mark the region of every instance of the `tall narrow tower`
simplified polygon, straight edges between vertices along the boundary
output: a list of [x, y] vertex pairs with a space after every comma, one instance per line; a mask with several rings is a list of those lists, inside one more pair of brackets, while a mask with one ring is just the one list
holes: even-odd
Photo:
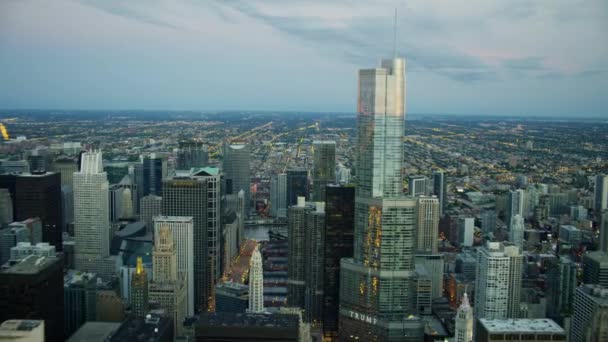
[[380, 68], [359, 70], [359, 85], [357, 127], [358, 131], [357, 162], [358, 185], [356, 189], [355, 206], [354, 258], [341, 260], [340, 301], [340, 340], [393, 341], [420, 341], [423, 333], [420, 321], [414, 317], [413, 297], [415, 234], [415, 199], [403, 195], [402, 173], [403, 151], [402, 137], [404, 133], [405, 99], [405, 59], [396, 58], [391, 60], [383, 60]]
[[131, 280], [131, 284], [129, 297], [131, 304], [132, 313], [138, 317], [143, 317], [147, 314], [148, 310], [148, 280], [146, 272], [143, 265], [142, 257], [137, 257], [136, 270]]
[[335, 181], [335, 155], [336, 145], [335, 141], [313, 141], [313, 161], [314, 159], [313, 168], [313, 195], [315, 201], [325, 202], [325, 190], [327, 185]]
[[474, 320], [473, 315], [473, 311], [469, 303], [468, 297], [466, 291], [463, 297], [462, 302], [459, 308], [456, 316], [455, 327], [455, 342], [473, 342], [473, 324]]
[[98, 273], [103, 277], [108, 276], [100, 273], [105, 273], [104, 261], [109, 255], [110, 224], [109, 219], [109, 186], [106, 173], [102, 166], [102, 153], [98, 151], [90, 151], [82, 154], [81, 169], [73, 174], [74, 190], [74, 223], [75, 245], [75, 268], [82, 271]]
[[248, 312], [253, 313], [260, 313], [264, 312], [263, 280], [262, 258], [257, 246], [256, 246], [253, 252], [251, 260], [249, 280], [249, 305]]

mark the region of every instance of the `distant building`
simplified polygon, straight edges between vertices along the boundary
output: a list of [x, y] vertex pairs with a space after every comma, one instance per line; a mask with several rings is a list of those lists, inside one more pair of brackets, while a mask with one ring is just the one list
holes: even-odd
[[458, 309], [455, 320], [455, 331], [454, 342], [473, 342], [473, 325], [474, 321], [473, 310], [469, 303], [467, 294], [465, 293], [463, 297], [462, 302]]
[[64, 156], [60, 157], [53, 162], [52, 171], [60, 173], [61, 179], [61, 186], [73, 186], [73, 174], [78, 171], [79, 166], [77, 162], [74, 158]]
[[430, 180], [426, 176], [420, 175], [413, 175], [408, 177], [408, 184], [409, 194], [414, 197], [421, 196], [425, 196], [430, 193], [429, 188], [429, 184]]
[[543, 342], [562, 341], [566, 341], [566, 333], [562, 327], [550, 319], [482, 319], [477, 321], [475, 342], [500, 342], [523, 341], [538, 341]]
[[320, 201], [325, 202], [325, 190], [327, 185], [332, 183], [335, 181], [336, 155], [335, 157], [336, 145], [335, 141], [321, 141], [317, 140], [313, 142], [313, 170], [312, 174], [313, 188], [313, 197], [315, 201]]
[[248, 146], [244, 144], [224, 145], [224, 152], [222, 168], [224, 175], [224, 179], [226, 183], [225, 194], [236, 194], [242, 189], [245, 193], [245, 215], [248, 215], [250, 206], [251, 196], [250, 188], [251, 186], [250, 163], [250, 150]]
[[439, 200], [440, 204], [440, 216], [444, 215], [447, 205], [447, 185], [445, 177], [445, 172], [436, 170], [438, 171], [433, 171], [432, 177], [433, 179], [433, 195], [437, 196]]
[[509, 241], [515, 245], [523, 251], [524, 249], [524, 231], [525, 227], [524, 222], [524, 218], [520, 215], [516, 215], [511, 218], [511, 225], [509, 228]]
[[598, 284], [608, 288], [608, 254], [601, 251], [592, 251], [584, 254], [583, 259], [583, 282], [587, 284]]
[[594, 205], [595, 212], [599, 215], [602, 211], [608, 208], [608, 176], [604, 175], [598, 175], [595, 177], [594, 198], [595, 198]]
[[61, 176], [57, 173], [45, 172], [43, 173], [21, 174], [16, 177], [16, 191], [15, 196], [16, 220], [24, 220], [37, 217], [42, 221], [42, 240], [55, 246], [59, 252], [63, 249], [62, 245], [61, 186]]
[[31, 320], [12, 319], [4, 321], [0, 325], [0, 340], [3, 340], [15, 342], [39, 342], [45, 340], [45, 325], [43, 320]]
[[195, 341], [218, 341], [229, 342], [252, 341], [271, 341], [292, 342], [307, 341], [300, 338], [301, 322], [297, 315], [277, 314], [246, 314], [218, 312], [219, 313], [206, 313], [201, 315], [196, 325]]
[[516, 189], [518, 190], [513, 190], [509, 191], [505, 215], [506, 223], [507, 227], [511, 227], [511, 220], [513, 216], [519, 215], [523, 217], [525, 216], [524, 208], [525, 206], [525, 191], [521, 189]]
[[208, 166], [208, 149], [207, 145], [200, 141], [181, 141], [179, 144], [178, 156], [177, 157], [177, 166], [179, 170], [188, 170], [192, 168], [200, 168]]
[[256, 245], [251, 258], [249, 276], [249, 298], [248, 313], [264, 313], [264, 281], [261, 255], [257, 246]]
[[163, 179], [167, 176], [167, 159], [153, 153], [143, 158], [143, 196], [146, 196], [150, 194], [161, 196], [162, 194]]
[[522, 284], [522, 277], [523, 257], [518, 247], [503, 244], [499, 242], [488, 242], [486, 245], [478, 249], [477, 256], [477, 264], [475, 294], [475, 315], [478, 318], [497, 319], [519, 318], [520, 303]]
[[323, 239], [324, 254], [323, 273], [323, 306], [322, 310], [323, 324], [323, 337], [329, 339], [337, 339], [338, 333], [339, 301], [340, 277], [340, 260], [343, 258], [351, 258], [353, 255], [353, 251], [355, 191], [355, 187], [329, 185], [326, 189], [325, 224], [325, 229]]
[[24, 318], [44, 320], [45, 341], [64, 341], [64, 321], [63, 262], [60, 254], [52, 254], [46, 256], [34, 255], [29, 255], [8, 268], [0, 271], [0, 321], [17, 318]]
[[156, 195], [150, 194], [152, 195], [144, 196], [140, 201], [140, 217], [141, 221], [145, 222], [146, 226], [146, 230], [153, 233], [154, 227], [153, 217], [161, 215], [162, 209], [162, 197]]
[[121, 324], [115, 332], [111, 336], [108, 342], [138, 341], [155, 342], [174, 342], [174, 323], [171, 318], [164, 316], [151, 314], [144, 317], [131, 317]]
[[305, 278], [306, 264], [305, 266], [306, 246], [306, 203], [304, 197], [299, 197], [297, 205], [291, 206], [288, 210], [288, 277], [287, 284], [288, 290], [287, 301], [289, 306], [304, 308], [306, 287]]
[[465, 218], [459, 218], [458, 225], [458, 230], [459, 228], [458, 234], [459, 242], [460, 246], [470, 247], [473, 246], [474, 236], [475, 219], [471, 217]]
[[201, 310], [213, 310], [214, 289], [216, 281], [219, 277], [221, 257], [221, 204], [221, 175], [217, 168], [192, 169], [187, 175], [176, 175], [165, 180], [163, 186], [162, 215], [169, 216], [184, 216], [193, 218], [194, 282], [194, 294], [196, 311]]
[[230, 282], [223, 282], [223, 283], [216, 285], [216, 312], [245, 313], [248, 308], [249, 287], [247, 285]]
[[493, 233], [496, 229], [497, 220], [497, 216], [496, 211], [492, 210], [486, 210], [481, 213], [480, 217], [481, 225], [481, 229], [483, 234]]
[[304, 262], [305, 270], [304, 277], [305, 283], [304, 318], [305, 322], [310, 323], [314, 326], [321, 324], [322, 320], [323, 293], [324, 259], [324, 238], [326, 217], [325, 208], [325, 202], [314, 202], [314, 205], [305, 214], [305, 220], [306, 224], [305, 231], [305, 249]]
[[107, 342], [109, 339], [121, 325], [123, 323], [111, 322], [106, 322], [94, 321], [92, 322], [87, 322], [78, 329], [67, 341], [70, 342]]
[[182, 335], [184, 318], [187, 316], [187, 291], [184, 273], [178, 272], [177, 261], [177, 257], [171, 229], [167, 226], [161, 226], [155, 236], [155, 241], [153, 255], [153, 277], [152, 281], [149, 285], [149, 297], [150, 301], [157, 303], [159, 307], [165, 311], [169, 317], [171, 317], [175, 325], [175, 331], [176, 335]]
[[548, 300], [547, 307], [547, 316], [561, 323], [564, 317], [570, 316], [573, 310], [574, 293], [577, 285], [577, 266], [570, 258], [563, 256], [558, 259], [553, 259], [547, 267], [547, 296]]
[[308, 170], [299, 168], [301, 169], [295, 169], [287, 170], [287, 207], [289, 207], [297, 204], [298, 200], [298, 197], [304, 197], [305, 199], [309, 199]]
[[270, 189], [271, 193], [270, 204], [270, 210], [271, 216], [276, 217], [287, 217], [287, 173], [281, 173], [271, 177], [271, 182]]
[[430, 197], [422, 196], [417, 199], [417, 220], [416, 218], [417, 236], [416, 253], [437, 253], [439, 236], [438, 232], [440, 213], [440, 204], [437, 197]]
[[0, 266], [9, 261], [11, 254], [11, 248], [17, 246], [18, 243], [23, 242], [30, 242], [30, 232], [27, 228], [23, 227], [7, 227], [9, 228], [0, 229]]
[[109, 255], [110, 226], [109, 215], [109, 185], [106, 174], [103, 170], [102, 163], [102, 153], [98, 151], [83, 152], [80, 171], [74, 174], [74, 224], [75, 246], [75, 266], [78, 270], [95, 273], [107, 280], [114, 272], [114, 264], [108, 259]]
[[13, 222], [14, 217], [13, 216], [14, 211], [13, 204], [13, 200], [9, 191], [10, 189], [0, 188], [0, 225], [4, 225]]
[[89, 273], [84, 273], [72, 270], [68, 270], [64, 277], [64, 336], [69, 337], [88, 321], [96, 321], [96, 316], [97, 278], [95, 274]]
[[132, 314], [137, 317], [144, 317], [149, 310], [149, 290], [148, 277], [143, 266], [143, 261], [141, 257], [137, 257], [137, 261], [136, 270], [132, 277], [129, 296], [130, 305]]
[[177, 255], [177, 272], [182, 274], [185, 278], [187, 297], [187, 316], [193, 316], [195, 311], [194, 296], [194, 232], [193, 234], [194, 226], [192, 217], [176, 216], [157, 216], [153, 218], [154, 224], [154, 235], [157, 236], [162, 228], [167, 228], [171, 231]]
[[587, 285], [577, 287], [574, 298], [574, 310], [572, 318], [569, 341], [573, 342], [604, 341], [608, 341], [608, 328], [605, 321], [608, 317], [608, 288], [600, 285]]

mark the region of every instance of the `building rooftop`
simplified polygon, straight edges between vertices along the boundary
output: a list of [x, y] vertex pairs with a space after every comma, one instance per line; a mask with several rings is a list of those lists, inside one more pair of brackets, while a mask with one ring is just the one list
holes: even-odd
[[85, 282], [96, 278], [96, 275], [93, 273], [83, 272], [75, 270], [70, 269], [65, 272], [64, 277], [64, 287], [84, 285]]
[[184, 223], [193, 221], [193, 218], [190, 216], [167, 216], [160, 215], [152, 217], [155, 220], [167, 221], [176, 222], [182, 222]]
[[57, 262], [61, 262], [60, 258], [56, 256], [45, 256], [29, 255], [23, 259], [15, 264], [1, 271], [0, 273], [11, 274], [35, 274]]
[[96, 322], [87, 322], [78, 329], [67, 341], [70, 342], [103, 342], [107, 341], [110, 336], [121, 326], [121, 323], [113, 322]]
[[150, 342], [159, 341], [165, 339], [168, 334], [168, 330], [171, 330], [170, 336], [173, 337], [173, 324], [172, 319], [168, 317], [149, 314], [146, 318], [133, 317], [124, 322], [116, 331], [112, 336], [111, 341], [127, 341], [132, 342], [141, 341]]
[[209, 326], [249, 327], [264, 327], [295, 328], [299, 328], [299, 317], [294, 314], [261, 314], [239, 313], [217, 312], [215, 313], [202, 314], [198, 321], [198, 325]]
[[495, 333], [523, 332], [536, 333], [540, 332], [553, 333], [565, 333], [564, 329], [551, 319], [544, 318], [542, 319], [479, 319], [480, 324], [484, 326], [488, 332]]
[[579, 290], [594, 298], [595, 301], [602, 305], [608, 306], [608, 287], [605, 287], [598, 284], [586, 284], [578, 288]]

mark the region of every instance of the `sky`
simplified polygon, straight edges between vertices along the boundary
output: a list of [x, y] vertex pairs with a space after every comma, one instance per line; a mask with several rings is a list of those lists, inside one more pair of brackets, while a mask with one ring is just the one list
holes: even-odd
[[[407, 61], [407, 109], [408, 113], [540, 116], [591, 116], [608, 118], [608, 1], [600, 0], [259, 0], [0, 0], [0, 108], [20, 109], [197, 110], [203, 111], [240, 110], [352, 112], [356, 111], [357, 69], [378, 67], [380, 59], [393, 56], [393, 49]], [[395, 7], [397, 11], [397, 39], [393, 33]]]

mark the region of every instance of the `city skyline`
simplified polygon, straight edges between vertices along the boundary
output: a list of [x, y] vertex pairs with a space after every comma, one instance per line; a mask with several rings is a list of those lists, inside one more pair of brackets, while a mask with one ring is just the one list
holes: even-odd
[[[178, 2], [172, 7], [158, 1], [144, 7], [131, 2], [72, 1], [62, 0], [40, 6], [28, 1], [4, 2], [0, 7], [7, 14], [0, 27], [0, 42], [8, 51], [0, 57], [7, 79], [22, 82], [28, 87], [14, 87], [14, 82], [0, 82], [0, 102], [4, 108], [186, 110], [268, 110], [354, 112], [351, 100], [355, 93], [356, 65], [368, 65], [380, 56], [391, 54], [393, 46], [393, 7], [399, 9], [396, 51], [410, 60], [410, 113], [605, 117], [608, 103], [600, 90], [606, 88], [605, 44], [597, 44], [606, 28], [607, 3], [597, 0], [583, 4], [561, 1], [531, 3], [522, 1], [506, 3], [469, 2], [461, 7], [436, 2], [413, 2], [375, 1], [346, 4], [342, 2], [298, 1], [279, 8], [260, 1], [207, 2], [198, 4]], [[103, 29], [92, 28], [90, 22], [103, 23]], [[241, 80], [237, 83], [228, 81], [236, 77]]]

